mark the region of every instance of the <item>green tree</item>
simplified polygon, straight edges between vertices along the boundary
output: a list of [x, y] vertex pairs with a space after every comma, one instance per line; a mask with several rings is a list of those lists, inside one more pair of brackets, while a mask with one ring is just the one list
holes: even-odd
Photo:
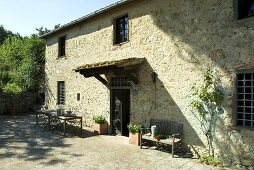
[[1, 60], [0, 66], [1, 70], [0, 71], [0, 86], [4, 91], [8, 92], [33, 91], [37, 91], [42, 81], [43, 74], [44, 60], [45, 45], [44, 41], [38, 38], [33, 36], [29, 38], [29, 37], [22, 38], [15, 36], [6, 39], [3, 44], [0, 48], [0, 62]]
[[39, 32], [37, 34], [33, 34], [33, 36], [42, 36], [42, 35], [47, 33], [51, 31], [50, 30], [44, 27], [39, 27], [41, 28], [37, 28], [35, 29]]
[[60, 28], [61, 25], [60, 24], [56, 24], [54, 27], [54, 29]]
[[20, 34], [16, 33], [18, 34], [14, 34], [14, 33], [10, 31], [5, 29], [1, 24], [0, 27], [0, 45], [2, 45], [5, 40], [10, 37], [16, 36], [21, 38]]

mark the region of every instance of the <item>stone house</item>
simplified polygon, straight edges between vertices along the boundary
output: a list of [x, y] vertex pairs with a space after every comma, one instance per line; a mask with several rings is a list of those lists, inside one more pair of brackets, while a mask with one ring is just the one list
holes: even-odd
[[203, 74], [207, 68], [211, 68], [220, 76], [225, 95], [224, 112], [217, 122], [215, 143], [217, 152], [227, 164], [236, 164], [251, 165], [254, 161], [254, 145], [253, 141], [254, 127], [254, 33], [253, 0], [176, 0], [123, 0], [73, 21], [42, 36], [46, 41], [46, 63], [45, 67], [46, 79], [46, 102], [49, 108], [55, 108], [59, 104], [64, 104], [67, 109], [77, 109], [84, 117], [84, 123], [90, 127], [94, 115], [102, 114], [108, 119], [110, 132], [128, 136], [127, 124], [138, 122], [148, 126], [150, 118], [157, 118], [173, 120], [184, 124], [184, 142], [193, 148], [203, 148], [206, 144], [205, 136], [201, 132], [199, 123], [193, 115], [190, 105], [191, 88], [194, 83], [200, 83]]

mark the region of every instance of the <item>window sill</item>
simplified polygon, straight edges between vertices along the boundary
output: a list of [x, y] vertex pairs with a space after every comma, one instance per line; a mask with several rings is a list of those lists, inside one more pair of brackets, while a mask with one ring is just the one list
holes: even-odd
[[126, 44], [130, 42], [128, 41], [124, 41], [126, 42], [122, 42], [118, 44], [112, 44], [115, 46], [121, 46]]
[[63, 56], [58, 56], [56, 59], [58, 60], [67, 59], [67, 56], [65, 55]]
[[248, 131], [253, 132], [254, 130], [254, 128], [252, 127], [248, 127], [240, 126], [236, 125], [234, 128], [234, 130], [239, 131]]
[[250, 17], [249, 17], [241, 19], [237, 19], [235, 20], [236, 24], [240, 26], [244, 26], [249, 24], [253, 25], [252, 24], [254, 25], [254, 16]]

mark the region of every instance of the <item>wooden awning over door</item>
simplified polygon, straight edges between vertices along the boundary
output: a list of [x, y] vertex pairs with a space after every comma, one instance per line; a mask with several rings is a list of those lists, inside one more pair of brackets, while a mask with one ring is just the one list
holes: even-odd
[[127, 76], [130, 80], [136, 84], [138, 84], [139, 81], [136, 75], [137, 71], [138, 73], [139, 66], [146, 60], [143, 58], [127, 58], [129, 59], [116, 60], [112, 61], [108, 61], [92, 64], [87, 64], [80, 66], [74, 70], [76, 71], [74, 72], [78, 72], [87, 78], [90, 77], [94, 77], [100, 81], [105, 85], [108, 85], [108, 82], [104, 78], [99, 75], [104, 74], [112, 74], [116, 76]]

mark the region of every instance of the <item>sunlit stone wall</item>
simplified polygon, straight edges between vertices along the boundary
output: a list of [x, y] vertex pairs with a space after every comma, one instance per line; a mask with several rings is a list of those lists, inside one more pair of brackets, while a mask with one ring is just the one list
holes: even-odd
[[[205, 137], [202, 133], [199, 123], [191, 111], [190, 104], [191, 88], [194, 83], [201, 84], [202, 74], [210, 67], [221, 79], [225, 95], [224, 107], [225, 111], [219, 118], [217, 122], [215, 142], [216, 153], [220, 155], [226, 164], [252, 165], [254, 161], [253, 129], [240, 128], [235, 126], [233, 117], [234, 111], [234, 83], [237, 70], [245, 68], [253, 62], [254, 46], [253, 42], [254, 36], [254, 18], [250, 18], [246, 21], [239, 21], [235, 20], [233, 0], [194, 0], [190, 1], [182, 0], [138, 0], [92, 18], [47, 38], [46, 63], [46, 87], [47, 105], [51, 108], [56, 108], [57, 81], [65, 81], [66, 87], [66, 102], [65, 107], [78, 110], [84, 117], [84, 123], [90, 127], [93, 115], [102, 114], [106, 116], [108, 121], [110, 116], [110, 92], [108, 88], [94, 78], [85, 78], [72, 70], [83, 64], [88, 64], [134, 57], [146, 58], [146, 62], [142, 66], [139, 73], [140, 84], [131, 86], [131, 122], [138, 122], [148, 126], [150, 118], [159, 118], [172, 120], [184, 123], [184, 142], [192, 148], [199, 150], [205, 147], [206, 143]], [[129, 17], [129, 42], [119, 45], [113, 45], [113, 19], [127, 13]], [[63, 35], [67, 35], [66, 50], [66, 57], [58, 59], [58, 38]], [[155, 84], [151, 79], [152, 70], [158, 74]], [[81, 101], [76, 100], [77, 93], [81, 93]]]

